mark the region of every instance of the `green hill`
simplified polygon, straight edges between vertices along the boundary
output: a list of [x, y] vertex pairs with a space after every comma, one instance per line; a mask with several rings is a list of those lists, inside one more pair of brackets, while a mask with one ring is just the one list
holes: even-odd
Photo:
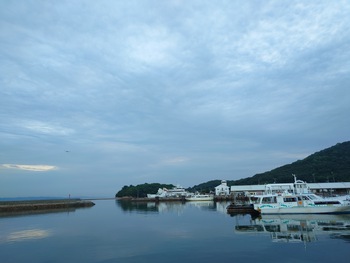
[[[350, 182], [350, 141], [347, 142], [339, 143], [329, 148], [322, 150], [311, 155], [302, 160], [297, 161], [277, 168], [270, 171], [254, 175], [254, 176], [238, 180], [228, 180], [227, 182], [228, 186], [237, 185], [248, 185], [274, 183], [289, 183], [294, 181], [292, 174], [296, 175], [298, 179], [306, 181], [310, 183], [317, 182]], [[212, 180], [189, 188], [190, 191], [201, 191], [206, 192], [213, 191], [216, 186], [220, 184], [220, 180]]]
[[[302, 160], [297, 161], [277, 168], [270, 171], [254, 175], [254, 176], [238, 180], [227, 180], [228, 186], [237, 185], [248, 185], [274, 183], [289, 183], [294, 181], [292, 174], [296, 175], [298, 179], [311, 183], [316, 182], [350, 182], [350, 141], [347, 142], [339, 143], [329, 148], [322, 150], [311, 155]], [[170, 187], [173, 185], [145, 184], [137, 186], [124, 186], [123, 189], [116, 194], [117, 197], [126, 196], [146, 196], [146, 193], [155, 193], [159, 187]], [[197, 191], [202, 192], [206, 192], [214, 191], [216, 186], [220, 184], [221, 180], [213, 180], [199, 184], [187, 189], [189, 191], [193, 192]]]
[[252, 184], [279, 183], [284, 183], [293, 182], [292, 174], [296, 175], [298, 179], [306, 181], [310, 183], [317, 182], [350, 182], [350, 141], [347, 142], [339, 143], [329, 148], [322, 150], [311, 155], [302, 160], [299, 160], [290, 164], [285, 165], [264, 173], [257, 174], [252, 177], [238, 180], [233, 183], [236, 185]]

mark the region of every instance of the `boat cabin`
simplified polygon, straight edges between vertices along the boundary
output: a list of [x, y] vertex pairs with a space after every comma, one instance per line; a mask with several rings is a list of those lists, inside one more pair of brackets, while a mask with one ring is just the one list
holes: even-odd
[[275, 204], [280, 203], [278, 204], [285, 203], [292, 203], [301, 204], [302, 202], [302, 198], [301, 196], [289, 195], [274, 194], [270, 195], [267, 195], [255, 196], [251, 198], [251, 203], [256, 204]]
[[286, 183], [280, 184], [276, 183], [272, 184], [267, 184], [265, 187], [265, 193], [268, 194], [279, 194], [283, 193], [296, 194], [303, 194], [310, 193], [310, 189], [307, 184], [307, 183], [301, 180], [297, 180], [296, 177], [294, 183]]

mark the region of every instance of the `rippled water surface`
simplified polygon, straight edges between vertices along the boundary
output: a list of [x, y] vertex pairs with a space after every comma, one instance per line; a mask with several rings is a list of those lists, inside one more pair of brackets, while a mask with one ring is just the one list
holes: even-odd
[[237, 215], [233, 216], [226, 214], [227, 203], [188, 202], [183, 204], [179, 203], [123, 203], [113, 200], [97, 200], [95, 207], [66, 212], [18, 216], [0, 216], [0, 263], [21, 262], [32, 263], [47, 262], [144, 262], [161, 263], [213, 262], [348, 262], [350, 255], [350, 215], [344, 216], [265, 217], [254, 219], [249, 215]]

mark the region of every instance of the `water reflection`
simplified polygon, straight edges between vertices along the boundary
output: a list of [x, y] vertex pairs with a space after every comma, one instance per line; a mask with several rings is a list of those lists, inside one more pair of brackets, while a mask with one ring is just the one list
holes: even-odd
[[272, 242], [313, 242], [318, 240], [317, 236], [326, 234], [333, 238], [338, 238], [350, 241], [350, 215], [313, 215], [263, 215], [257, 218], [251, 217], [249, 223], [240, 224], [239, 219], [236, 223], [235, 230], [236, 233], [255, 234], [266, 234], [270, 235]]
[[27, 229], [29, 230], [16, 231], [6, 234], [0, 239], [0, 243], [7, 243], [24, 241], [29, 240], [33, 240], [46, 238], [50, 236], [51, 236], [52, 232], [50, 230], [40, 229]]
[[[299, 218], [263, 217], [254, 221], [249, 215], [236, 215], [232, 217], [226, 213], [227, 203], [219, 202], [154, 203], [126, 202], [121, 203], [114, 200], [97, 200], [96, 205], [92, 209], [80, 210], [69, 216], [59, 213], [11, 218], [0, 218], [0, 262], [25, 262], [29, 263], [60, 262], [108, 263], [115, 262], [127, 262], [131, 263], [148, 262], [156, 263], [165, 262], [212, 262], [216, 261], [225, 262], [251, 262], [256, 261], [260, 263], [273, 262], [277, 259], [292, 262], [348, 262], [350, 242], [338, 238], [346, 238], [347, 231], [339, 230], [334, 230], [334, 226], [340, 229], [347, 228], [346, 224], [341, 222], [350, 222], [349, 218], [329, 218], [323, 217], [315, 222], [318, 227], [322, 227], [322, 235], [312, 227], [307, 228], [307, 224], [312, 225], [314, 218]], [[288, 225], [290, 233], [298, 233], [300, 224], [305, 224], [304, 231], [309, 231], [309, 235], [315, 234], [312, 243], [281, 244], [270, 242], [271, 235], [285, 233], [283, 229], [287, 223], [282, 221], [285, 225], [277, 227], [276, 219], [281, 220], [298, 221], [297, 226]], [[262, 231], [258, 231], [251, 227], [251, 232], [240, 229], [233, 231], [235, 225], [240, 226], [258, 226]], [[305, 244], [309, 246], [305, 253], [296, 253], [295, 249], [304, 248]], [[180, 211], [179, 217], [176, 212]], [[331, 226], [328, 221], [332, 222]]]
[[181, 202], [174, 202], [176, 201], [168, 202], [146, 202], [136, 201], [116, 200], [116, 205], [121, 208], [125, 212], [149, 213], [159, 213], [174, 212], [181, 213], [187, 207], [196, 207], [202, 210], [209, 210], [221, 212], [226, 214], [226, 209], [228, 202], [201, 201]]

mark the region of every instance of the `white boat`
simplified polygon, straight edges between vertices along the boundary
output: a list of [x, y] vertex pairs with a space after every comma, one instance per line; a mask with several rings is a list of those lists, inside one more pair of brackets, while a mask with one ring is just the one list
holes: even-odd
[[345, 200], [328, 199], [320, 197], [310, 192], [305, 182], [295, 179], [294, 184], [279, 184], [267, 185], [265, 193], [262, 195], [257, 195], [251, 198], [255, 210], [262, 214], [331, 214], [350, 213], [350, 203]]
[[165, 198], [180, 197], [184, 197], [188, 195], [189, 193], [182, 187], [178, 186], [171, 189], [163, 188], [159, 188], [156, 194], [147, 194], [147, 197], [150, 198]]
[[214, 200], [214, 196], [209, 194], [195, 194], [191, 196], [187, 196], [186, 199], [185, 197], [186, 201], [212, 201]]

